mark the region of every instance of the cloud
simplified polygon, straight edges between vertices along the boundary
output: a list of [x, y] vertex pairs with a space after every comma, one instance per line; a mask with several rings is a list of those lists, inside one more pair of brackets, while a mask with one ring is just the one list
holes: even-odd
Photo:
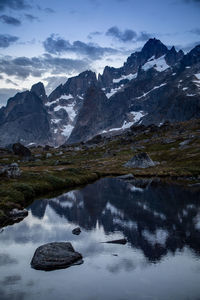
[[16, 42], [19, 38], [18, 37], [4, 34], [0, 34], [0, 48], [5, 48], [9, 47], [12, 43]]
[[42, 80], [47, 82], [47, 86], [46, 84], [45, 88], [47, 95], [49, 94], [57, 87], [61, 84], [63, 84], [67, 81], [67, 77], [65, 76], [49, 76], [51, 77], [47, 77]]
[[99, 36], [103, 34], [104, 33], [97, 31], [93, 31], [95, 32], [91, 32], [88, 36], [89, 39], [92, 39], [94, 35], [95, 36]]
[[127, 29], [123, 31], [118, 28], [117, 26], [112, 26], [114, 27], [109, 28], [106, 33], [107, 36], [110, 36], [118, 40], [118, 41], [126, 43], [127, 42], [132, 42], [145, 41], [152, 37], [152, 34], [148, 33], [143, 31], [139, 33], [137, 33], [133, 30], [131, 29]]
[[26, 0], [0, 0], [0, 11], [2, 11], [8, 8], [10, 9], [17, 10], [21, 10], [26, 9], [31, 7], [27, 2]]
[[15, 76], [19, 79], [25, 79], [31, 76], [36, 77], [40, 77], [47, 72], [54, 75], [63, 73], [67, 74], [72, 74], [81, 72], [86, 69], [90, 68], [90, 64], [88, 60], [70, 59], [66, 58], [54, 57], [49, 54], [44, 54], [43, 56], [30, 58], [24, 57], [13, 58], [7, 56], [0, 58], [0, 73], [5, 74], [9, 76]]
[[15, 86], [18, 86], [18, 84], [17, 84], [13, 81], [9, 79], [6, 79], [6, 83], [9, 83]]
[[72, 43], [56, 35], [52, 34], [51, 36], [46, 39], [43, 43], [45, 49], [48, 53], [55, 54], [60, 54], [69, 52], [71, 53], [75, 53], [79, 55], [85, 56], [93, 60], [96, 60], [101, 58], [106, 54], [113, 54], [118, 52], [119, 51], [112, 48], [100, 47], [99, 45], [91, 43], [85, 43], [81, 41], [75, 41]]
[[[0, 107], [6, 105], [7, 101], [10, 97], [13, 97], [16, 93], [21, 91], [22, 90], [5, 88], [0, 88]], [[12, 261], [8, 260], [6, 256], [5, 259], [7, 260], [3, 260], [1, 254], [0, 257], [0, 266], [4, 264], [5, 262], [5, 264], [12, 263]]]
[[46, 7], [48, 8], [43, 8], [39, 5], [36, 6], [38, 10], [43, 11], [47, 13], [55, 13], [55, 10], [51, 9], [53, 8]]
[[17, 26], [21, 25], [21, 21], [19, 19], [6, 15], [1, 15], [0, 17], [0, 21], [3, 23], [10, 25]]
[[191, 30], [188, 32], [198, 35], [200, 35], [200, 28], [195, 28]]
[[31, 14], [25, 14], [25, 16], [28, 20], [32, 22], [32, 21], [37, 20], [39, 19]]
[[129, 42], [135, 40], [137, 36], [137, 33], [134, 31], [130, 29], [127, 29], [123, 31], [122, 31], [116, 26], [112, 26], [114, 27], [109, 28], [107, 32], [106, 33], [107, 36], [110, 36], [115, 38], [119, 40], [120, 41], [125, 42]]

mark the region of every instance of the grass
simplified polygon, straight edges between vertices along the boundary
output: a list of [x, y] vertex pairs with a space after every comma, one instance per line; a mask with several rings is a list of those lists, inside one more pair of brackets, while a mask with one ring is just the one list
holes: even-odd
[[[135, 135], [123, 136], [115, 137], [111, 141], [107, 140], [91, 149], [76, 151], [64, 149], [61, 156], [56, 155], [59, 149], [52, 149], [46, 152], [51, 152], [52, 157], [47, 159], [43, 149], [32, 149], [33, 155], [41, 154], [40, 161], [22, 162], [19, 163], [22, 173], [21, 177], [17, 179], [0, 178], [0, 222], [4, 219], [9, 210], [16, 207], [21, 208], [26, 207], [35, 197], [42, 196], [48, 193], [56, 191], [60, 191], [92, 182], [103, 176], [112, 176], [130, 173], [136, 176], [178, 178], [183, 182], [185, 177], [192, 177], [194, 182], [199, 181], [198, 176], [200, 176], [200, 120], [180, 123], [170, 127], [165, 131], [161, 127], [155, 134], [151, 132], [142, 132]], [[157, 166], [145, 169], [132, 169], [124, 167], [124, 163], [131, 159], [134, 155], [140, 151], [148, 153], [153, 160], [159, 163]], [[19, 157], [9, 154], [0, 157], [0, 164], [17, 162]], [[188, 137], [192, 137], [190, 143], [185, 147], [180, 147], [181, 142], [188, 139]], [[171, 138], [174, 142], [165, 144], [164, 140]], [[10, 159], [5, 162], [5, 158]]]

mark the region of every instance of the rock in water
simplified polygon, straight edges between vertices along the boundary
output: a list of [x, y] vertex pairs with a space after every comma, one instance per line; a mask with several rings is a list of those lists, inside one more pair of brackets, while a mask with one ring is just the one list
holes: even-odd
[[77, 227], [73, 229], [72, 232], [74, 235], [78, 235], [82, 232], [81, 231], [80, 227]]
[[82, 256], [80, 253], [76, 252], [75, 251], [70, 242], [55, 242], [53, 243], [49, 243], [41, 246], [37, 248], [33, 257], [31, 263], [32, 268], [39, 270], [44, 270], [48, 271], [57, 269], [66, 268], [74, 264], [78, 261], [82, 263]]
[[143, 153], [136, 154], [134, 157], [125, 164], [124, 165], [125, 167], [138, 168], [146, 168], [151, 167], [156, 165], [152, 160], [147, 153], [143, 152]]

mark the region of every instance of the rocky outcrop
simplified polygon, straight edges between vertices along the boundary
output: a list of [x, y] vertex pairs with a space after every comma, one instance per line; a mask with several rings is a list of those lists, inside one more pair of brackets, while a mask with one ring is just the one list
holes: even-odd
[[76, 252], [75, 251], [71, 244], [72, 243], [62, 242], [53, 242], [55, 243], [50, 243], [43, 245], [36, 249], [35, 253], [32, 259], [31, 264], [32, 268], [39, 270], [43, 270], [47, 271], [64, 268], [71, 266], [76, 263], [78, 262], [82, 262], [82, 256], [80, 253]]
[[135, 156], [124, 165], [125, 167], [136, 168], [145, 168], [152, 167], [156, 165], [151, 159], [147, 153], [143, 152], [143, 153], [136, 154]]
[[31, 151], [26, 147], [19, 143], [15, 143], [12, 145], [12, 149], [15, 155], [17, 155], [23, 159], [24, 160], [29, 160], [31, 156]]
[[8, 100], [7, 106], [0, 109], [0, 146], [4, 146], [18, 142], [23, 142], [23, 144], [28, 144], [33, 142], [37, 144], [42, 143], [40, 144], [48, 143], [51, 139], [50, 126], [50, 122], [49, 117], [41, 98], [37, 96], [35, 92], [25, 91], [26, 92], [18, 93], [13, 97]]
[[0, 176], [10, 178], [17, 178], [21, 176], [21, 171], [17, 163], [13, 163], [7, 166], [0, 167]]
[[75, 143], [81, 141], [85, 141], [89, 139], [93, 136], [95, 135], [95, 133], [100, 131], [104, 129], [105, 128], [107, 109], [107, 99], [103, 91], [99, 88], [95, 86], [90, 88], [86, 94], [84, 101], [83, 106], [78, 116], [76, 124], [68, 141], [66, 142], [71, 143]]

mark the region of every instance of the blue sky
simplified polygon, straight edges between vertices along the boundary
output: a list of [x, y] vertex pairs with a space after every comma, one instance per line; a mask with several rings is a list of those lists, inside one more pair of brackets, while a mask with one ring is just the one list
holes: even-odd
[[88, 68], [101, 73], [106, 65], [120, 67], [131, 53], [141, 48], [150, 37], [156, 37], [169, 47], [175, 45], [177, 49], [181, 48], [186, 52], [200, 42], [200, 25], [199, 21], [200, 7], [200, 0], [75, 0], [71, 1], [67, 0], [0, 0], [0, 99], [0, 103], [4, 103], [10, 95], [14, 95], [16, 91], [30, 88], [33, 83], [43, 80], [48, 93], [58, 84], [66, 81], [68, 77], [73, 76]]

